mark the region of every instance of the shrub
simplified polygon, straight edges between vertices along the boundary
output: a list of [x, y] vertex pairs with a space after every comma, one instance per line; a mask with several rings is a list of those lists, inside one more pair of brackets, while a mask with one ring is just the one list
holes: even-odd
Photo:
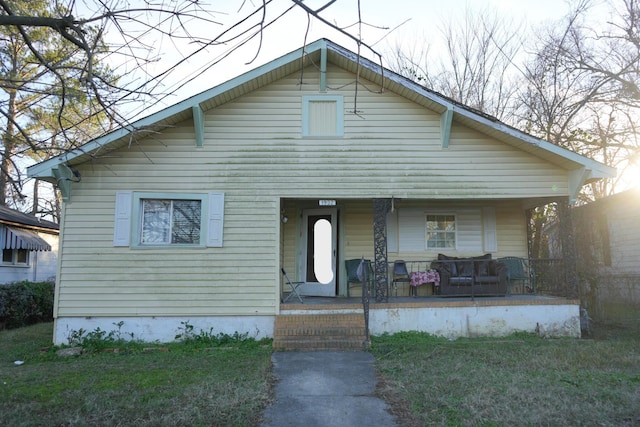
[[48, 322], [53, 320], [54, 282], [35, 282], [23, 281], [4, 285], [0, 285], [0, 325], [3, 324], [7, 328], [16, 328], [41, 322]]
[[197, 345], [218, 346], [224, 346], [232, 344], [238, 344], [242, 343], [255, 342], [255, 339], [248, 337], [248, 333], [240, 333], [236, 331], [232, 336], [223, 332], [216, 334], [212, 328], [208, 329], [210, 331], [200, 330], [197, 334], [193, 325], [191, 325], [187, 320], [186, 322], [182, 322], [177, 335], [175, 336], [175, 340], [185, 343]]

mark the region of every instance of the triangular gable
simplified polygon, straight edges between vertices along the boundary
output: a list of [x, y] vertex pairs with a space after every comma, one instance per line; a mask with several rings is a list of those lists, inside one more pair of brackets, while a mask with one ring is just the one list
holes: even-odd
[[193, 118], [196, 136], [196, 144], [202, 145], [203, 112], [234, 99], [252, 90], [269, 84], [306, 66], [311, 60], [326, 67], [327, 61], [353, 72], [357, 72], [363, 78], [378, 84], [436, 112], [441, 114], [441, 137], [443, 148], [447, 147], [450, 130], [453, 120], [566, 169], [570, 172], [571, 199], [575, 199], [582, 185], [590, 181], [615, 176], [615, 169], [538, 138], [529, 135], [503, 123], [492, 117], [453, 101], [348, 50], [326, 39], [321, 39], [244, 74], [137, 121], [127, 126], [90, 141], [79, 148], [28, 168], [28, 176], [56, 182], [70, 174], [68, 165], [78, 164], [109, 151], [131, 144], [141, 137], [184, 120]]

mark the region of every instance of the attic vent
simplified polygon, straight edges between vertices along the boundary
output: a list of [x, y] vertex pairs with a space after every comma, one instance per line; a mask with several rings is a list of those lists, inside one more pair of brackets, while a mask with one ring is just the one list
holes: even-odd
[[342, 136], [344, 132], [343, 127], [344, 118], [343, 117], [343, 100], [341, 96], [317, 95], [312, 96], [303, 96], [303, 137], [321, 137]]

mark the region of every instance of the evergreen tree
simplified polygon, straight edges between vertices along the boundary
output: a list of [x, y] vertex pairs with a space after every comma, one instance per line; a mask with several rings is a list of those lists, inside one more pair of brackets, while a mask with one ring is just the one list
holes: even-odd
[[[3, 93], [0, 97], [0, 108], [3, 113], [2, 156], [0, 162], [0, 205], [21, 206], [25, 199], [23, 168], [26, 159], [44, 160], [76, 146], [109, 129], [104, 110], [92, 93], [85, 90], [86, 64], [82, 49], [49, 27], [41, 26], [18, 26], [0, 25], [0, 86]], [[46, 0], [35, 0], [30, 2], [14, 1], [6, 2], [16, 14], [40, 17], [64, 16], [68, 11]], [[91, 68], [97, 82], [103, 82], [106, 91], [116, 80], [108, 68], [93, 64]], [[96, 64], [100, 54], [107, 51], [93, 28], [86, 28], [95, 41], [93, 60]], [[38, 211], [38, 196], [33, 199], [32, 213]]]

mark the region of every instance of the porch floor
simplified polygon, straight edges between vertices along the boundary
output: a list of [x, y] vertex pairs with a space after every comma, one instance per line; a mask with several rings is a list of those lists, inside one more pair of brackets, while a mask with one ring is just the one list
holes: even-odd
[[[390, 297], [388, 302], [376, 302], [374, 298], [370, 299], [370, 309], [404, 307], [434, 307], [478, 305], [482, 306], [527, 305], [548, 305], [565, 304], [575, 301], [564, 298], [539, 295], [519, 294], [504, 296], [488, 297], [458, 297], [424, 296], [413, 297], [407, 296]], [[347, 309], [362, 308], [362, 300], [360, 296], [348, 298], [344, 297], [327, 297], [303, 296], [303, 305], [293, 298], [286, 303], [280, 305], [281, 310], [305, 310]]]

